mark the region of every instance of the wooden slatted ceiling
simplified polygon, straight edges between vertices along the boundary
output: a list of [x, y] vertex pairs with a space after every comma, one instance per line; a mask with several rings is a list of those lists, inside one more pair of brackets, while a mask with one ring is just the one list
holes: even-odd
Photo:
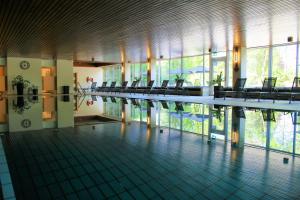
[[120, 62], [120, 49], [125, 49], [128, 59], [134, 61], [147, 60], [147, 48], [151, 49], [151, 54], [156, 57], [164, 54], [164, 57], [197, 54], [211, 46], [220, 50], [224, 49], [227, 43], [232, 43], [234, 31], [250, 32], [261, 26], [269, 27], [266, 31], [255, 37], [249, 37], [253, 40], [258, 37], [265, 37], [269, 41], [269, 35], [270, 25], [278, 27], [284, 26], [284, 30], [276, 29], [275, 38], [285, 37], [292, 33], [286, 31], [290, 26], [293, 33], [298, 32], [293, 29], [298, 22], [299, 4], [297, 0], [189, 0], [84, 0], [53, 0], [49, 1], [41, 0], [1, 0], [0, 5], [0, 55], [38, 57], [50, 58], [54, 57], [81, 60], [90, 60], [93, 56], [97, 61], [110, 62]]

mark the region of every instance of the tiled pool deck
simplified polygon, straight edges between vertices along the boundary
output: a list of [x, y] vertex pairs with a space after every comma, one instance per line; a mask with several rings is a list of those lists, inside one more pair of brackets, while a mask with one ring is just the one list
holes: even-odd
[[[174, 131], [161, 133], [155, 128], [147, 132], [146, 124], [132, 123], [125, 128], [119, 123], [100, 124], [94, 128], [90, 126], [83, 126], [72, 128], [61, 129], [57, 132], [46, 130], [23, 133], [12, 133], [8, 136], [2, 138], [17, 199], [102, 199], [106, 198], [113, 199], [239, 199], [300, 199], [300, 159], [284, 154], [248, 147], [243, 149], [235, 148], [223, 141], [215, 141], [208, 145], [206, 137]], [[283, 163], [283, 157], [289, 158], [288, 164]]]

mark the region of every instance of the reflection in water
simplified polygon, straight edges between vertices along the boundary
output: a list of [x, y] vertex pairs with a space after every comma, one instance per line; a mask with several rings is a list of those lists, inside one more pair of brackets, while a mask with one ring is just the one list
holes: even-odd
[[[124, 99], [118, 99], [114, 102], [104, 102], [103, 114], [110, 117], [128, 121], [150, 124], [148, 122], [155, 123], [150, 125], [168, 129], [169, 131], [176, 130], [193, 133], [209, 137], [213, 139], [217, 139], [227, 141], [231, 141], [232, 145], [240, 147], [244, 145], [250, 145], [296, 154], [300, 154], [300, 148], [299, 137], [297, 138], [298, 129], [299, 113], [280, 110], [255, 109], [251, 108], [234, 107], [215, 105], [208, 105], [188, 103], [179, 102], [155, 101], [132, 99], [128, 100]], [[155, 115], [151, 114], [151, 120], [147, 116], [147, 109], [154, 110]], [[126, 112], [123, 108], [123, 113], [119, 114], [122, 105], [126, 106]]]
[[53, 128], [70, 127], [74, 126], [73, 101], [72, 102], [73, 96], [64, 96], [60, 97], [52, 96], [39, 96], [33, 95], [31, 96], [23, 96], [3, 98], [0, 102], [1, 120], [0, 132], [12, 132], [25, 131], [38, 130], [46, 128]]
[[[210, 139], [224, 140], [225, 142], [230, 141], [233, 146], [241, 147], [245, 145], [251, 145], [264, 148], [296, 154], [300, 154], [300, 139], [299, 135], [300, 113], [288, 111], [260, 109], [214, 105], [209, 105], [179, 102], [157, 101], [108, 97], [98, 97], [94, 96], [76, 97], [73, 103], [73, 96], [66, 95], [58, 97], [52, 96], [44, 96], [39, 98], [38, 96], [22, 97], [2, 98], [0, 102], [1, 120], [0, 132], [4, 132], [8, 130], [12, 132], [26, 130], [20, 125], [25, 119], [31, 121], [31, 126], [25, 129], [28, 130], [36, 130], [46, 128], [51, 128], [70, 127], [74, 126], [74, 117], [95, 116], [101, 116], [120, 121], [125, 126], [128, 122], [144, 123], [149, 130], [152, 127], [157, 127], [161, 130], [165, 130], [170, 133], [174, 131], [193, 133], [199, 135], [206, 136]], [[121, 132], [125, 134], [126, 127], [123, 127]], [[105, 119], [95, 117], [94, 119]], [[94, 102], [88, 104], [85, 102]]]

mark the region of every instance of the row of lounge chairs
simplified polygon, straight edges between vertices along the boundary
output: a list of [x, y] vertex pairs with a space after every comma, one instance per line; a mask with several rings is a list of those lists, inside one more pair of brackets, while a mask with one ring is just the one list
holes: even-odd
[[237, 79], [233, 87], [232, 88], [226, 87], [219, 91], [217, 96], [216, 94], [215, 96], [222, 98], [230, 97], [235, 98], [244, 98], [245, 102], [248, 99], [252, 98], [258, 99], [259, 102], [262, 99], [272, 99], [273, 103], [277, 100], [289, 100], [289, 103], [293, 102], [292, 101], [300, 99], [300, 79], [299, 77], [295, 77], [293, 81], [292, 86], [291, 88], [283, 87], [285, 88], [276, 88], [276, 84], [277, 78], [275, 77], [264, 78], [263, 84], [261, 88], [245, 88], [246, 80], [248, 79], [244, 78], [241, 78]]
[[184, 80], [182, 79], [178, 79], [174, 87], [168, 87], [169, 80], [163, 80], [163, 81], [160, 87], [154, 87], [154, 80], [149, 81], [147, 85], [147, 86], [142, 87], [138, 87], [139, 81], [133, 81], [131, 85], [127, 86], [128, 85], [128, 81], [124, 81], [119, 87], [116, 87], [116, 82], [111, 82], [110, 86], [107, 86], [107, 82], [103, 82], [101, 87], [93, 88], [95, 87], [91, 88], [92, 92], [96, 91], [97, 92], [101, 92], [122, 93], [130, 93], [151, 94], [159, 94], [166, 95], [166, 94], [170, 95], [174, 94], [175, 95], [186, 95], [187, 93], [184, 87], [183, 86]]

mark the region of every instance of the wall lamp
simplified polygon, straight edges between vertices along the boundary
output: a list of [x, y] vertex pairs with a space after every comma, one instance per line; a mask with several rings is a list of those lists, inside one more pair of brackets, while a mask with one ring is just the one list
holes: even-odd
[[240, 52], [240, 50], [238, 46], [235, 46], [233, 50], [233, 57], [234, 67], [234, 71], [238, 71], [239, 69], [239, 64], [240, 58], [239, 60], [240, 54], [239, 50]]

